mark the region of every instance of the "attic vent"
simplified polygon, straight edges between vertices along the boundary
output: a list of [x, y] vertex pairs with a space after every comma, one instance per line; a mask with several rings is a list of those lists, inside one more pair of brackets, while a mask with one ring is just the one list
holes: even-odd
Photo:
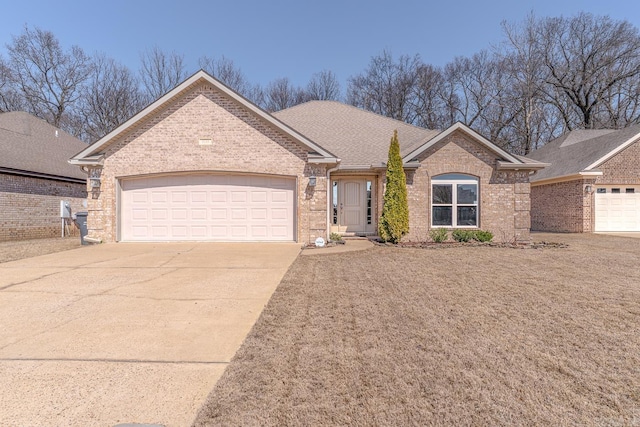
[[212, 140], [213, 139], [199, 139], [199, 145], [202, 146], [209, 146], [213, 145]]

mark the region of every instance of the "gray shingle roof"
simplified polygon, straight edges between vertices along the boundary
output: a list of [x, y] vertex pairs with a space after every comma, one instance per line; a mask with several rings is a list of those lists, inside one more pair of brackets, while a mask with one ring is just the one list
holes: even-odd
[[619, 130], [574, 130], [548, 143], [539, 149], [527, 154], [529, 158], [551, 164], [551, 165], [535, 174], [532, 178], [532, 182], [577, 174], [608, 154], [635, 136], [640, 136], [640, 124]]
[[32, 172], [59, 177], [86, 179], [86, 175], [77, 167], [69, 164], [67, 160], [88, 146], [82, 141], [40, 119], [25, 112], [6, 112], [0, 114], [0, 168], [5, 168], [20, 171]]
[[387, 161], [389, 145], [394, 130], [398, 130], [398, 134], [401, 150], [403, 156], [441, 132], [417, 127], [345, 104], [335, 101], [310, 101], [272, 114], [276, 118], [334, 154], [341, 158], [341, 167], [378, 165]]

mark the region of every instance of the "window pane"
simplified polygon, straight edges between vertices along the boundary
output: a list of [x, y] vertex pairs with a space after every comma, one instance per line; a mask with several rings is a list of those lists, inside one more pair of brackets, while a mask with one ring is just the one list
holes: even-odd
[[477, 204], [477, 185], [473, 184], [457, 184], [457, 204]]
[[448, 226], [452, 225], [452, 207], [448, 206], [433, 206], [432, 211], [433, 218], [432, 223], [435, 226]]
[[432, 187], [432, 196], [433, 204], [452, 204], [452, 184], [434, 184]]
[[457, 226], [477, 226], [477, 208], [474, 206], [466, 206], [462, 207], [460, 205], [457, 209]]

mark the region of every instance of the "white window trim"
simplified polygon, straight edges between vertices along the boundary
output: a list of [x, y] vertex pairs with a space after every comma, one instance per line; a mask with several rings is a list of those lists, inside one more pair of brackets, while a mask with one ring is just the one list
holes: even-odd
[[[442, 228], [453, 229], [457, 228], [472, 229], [480, 229], [480, 190], [479, 179], [469, 176], [469, 179], [455, 179], [451, 180], [445, 179], [438, 179], [438, 175], [431, 178], [430, 197], [430, 205], [431, 209], [430, 216], [430, 224], [431, 228]], [[476, 205], [464, 204], [461, 206], [476, 206], [476, 225], [472, 226], [466, 225], [457, 225], [457, 184], [472, 184], [476, 185], [477, 196]], [[434, 205], [433, 200], [433, 185], [448, 184], [452, 185], [452, 225], [433, 225], [433, 211]], [[450, 206], [448, 205], [436, 205], [435, 206]]]

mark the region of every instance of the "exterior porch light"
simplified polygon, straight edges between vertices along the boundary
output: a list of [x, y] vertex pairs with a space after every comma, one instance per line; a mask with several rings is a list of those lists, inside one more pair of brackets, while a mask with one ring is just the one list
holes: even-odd
[[92, 198], [95, 199], [99, 198], [100, 193], [102, 166], [89, 166], [88, 169], [89, 185]]
[[99, 188], [101, 184], [101, 179], [98, 177], [91, 177], [89, 178], [90, 182], [90, 186], [92, 189], [97, 188]]
[[585, 187], [585, 192], [588, 194], [592, 194], [593, 192], [593, 188], [591, 184], [587, 184]]
[[317, 179], [315, 175], [311, 175], [309, 178], [309, 184], [307, 184], [311, 187], [315, 187], [316, 185]]

